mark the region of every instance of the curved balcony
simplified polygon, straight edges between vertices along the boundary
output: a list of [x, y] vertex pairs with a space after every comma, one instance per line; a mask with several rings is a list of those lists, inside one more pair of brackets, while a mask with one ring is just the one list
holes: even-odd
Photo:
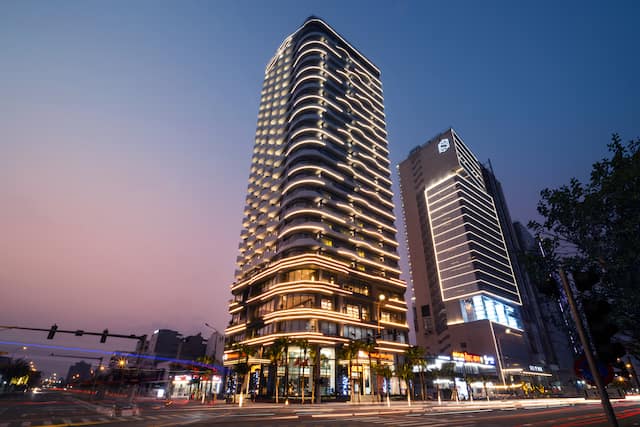
[[289, 192], [287, 195], [282, 198], [281, 202], [281, 206], [286, 206], [290, 201], [298, 199], [304, 200], [305, 199], [310, 200], [314, 200], [322, 196], [321, 192], [313, 189], [299, 188], [298, 190]]

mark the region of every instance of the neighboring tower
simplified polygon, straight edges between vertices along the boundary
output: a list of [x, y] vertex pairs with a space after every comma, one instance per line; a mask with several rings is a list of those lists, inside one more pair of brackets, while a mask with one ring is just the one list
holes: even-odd
[[155, 356], [161, 358], [176, 358], [182, 336], [177, 331], [166, 329], [158, 329], [160, 330], [155, 330], [149, 341], [148, 351]]
[[536, 366], [547, 366], [549, 363], [546, 350], [547, 341], [540, 310], [534, 290], [524, 267], [524, 255], [513, 224], [503, 191], [502, 186], [494, 174], [490, 161], [487, 166], [481, 165], [482, 172], [487, 191], [493, 199], [506, 246], [510, 257], [515, 279], [516, 279], [522, 300], [521, 316], [530, 347], [530, 361]]
[[[268, 352], [277, 338], [287, 338], [289, 367], [287, 379], [282, 368], [278, 371], [281, 397], [285, 393], [299, 393], [304, 382], [307, 394], [314, 383], [321, 393], [347, 394], [347, 362], [338, 350], [354, 342], [374, 344], [369, 353], [358, 357], [358, 371], [351, 374], [359, 393], [370, 394], [376, 389], [368, 363], [393, 363], [395, 353], [402, 353], [407, 346], [406, 305], [404, 301], [405, 284], [399, 277], [396, 233], [392, 199], [390, 167], [380, 70], [322, 20], [311, 16], [295, 33], [285, 39], [266, 68], [249, 179], [236, 274], [229, 311], [232, 317], [227, 330], [226, 365], [247, 360], [257, 374], [252, 377], [250, 387], [262, 394], [274, 395], [275, 372], [268, 373]], [[308, 351], [295, 344], [301, 338], [320, 351], [313, 370]], [[259, 353], [251, 359], [242, 349], [247, 346]]]
[[[554, 296], [543, 292], [544, 283], [536, 283], [529, 276], [525, 265], [521, 269], [537, 304], [538, 311], [541, 318], [538, 324], [541, 334], [543, 349], [546, 359], [546, 364], [554, 375], [554, 382], [568, 392], [572, 390], [571, 384], [577, 379], [574, 369], [574, 361], [582, 351], [564, 293], [558, 284], [558, 292], [561, 296]], [[513, 222], [513, 228], [518, 245], [524, 256], [529, 253], [538, 256], [540, 249], [536, 241], [525, 226], [518, 222]]]
[[83, 360], [76, 363], [69, 368], [67, 375], [66, 380], [68, 384], [78, 384], [84, 381], [90, 380], [92, 376], [91, 365]]
[[480, 163], [452, 128], [416, 149], [399, 165], [404, 216], [410, 260], [417, 344], [434, 354], [450, 354], [454, 352], [466, 352], [495, 358], [497, 371], [502, 381], [510, 381], [509, 373], [519, 370], [528, 371], [530, 351], [524, 333], [521, 311], [522, 302], [495, 203], [485, 183]]
[[188, 360], [197, 360], [202, 357], [206, 355], [207, 341], [202, 336], [200, 332], [196, 335], [183, 337], [180, 341], [177, 355], [177, 359]]

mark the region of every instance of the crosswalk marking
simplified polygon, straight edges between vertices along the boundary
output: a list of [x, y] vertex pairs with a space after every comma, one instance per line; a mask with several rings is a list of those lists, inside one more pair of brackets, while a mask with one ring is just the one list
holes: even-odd
[[71, 419], [65, 418], [61, 420], [63, 421], [62, 422], [65, 424], [70, 424], [72, 423]]
[[29, 427], [31, 426], [31, 422], [30, 421], [26, 421], [21, 423], [21, 427]]
[[50, 420], [44, 420], [42, 423], [42, 425], [52, 425], [52, 421]]
[[86, 423], [92, 422], [91, 421], [91, 420], [87, 418], [83, 418], [82, 417], [81, 422]]

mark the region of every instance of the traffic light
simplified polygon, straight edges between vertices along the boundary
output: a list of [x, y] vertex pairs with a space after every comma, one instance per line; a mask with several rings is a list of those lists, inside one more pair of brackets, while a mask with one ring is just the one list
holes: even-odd
[[108, 329], [104, 329], [100, 339], [100, 343], [105, 343], [108, 335], [109, 333]]
[[52, 325], [49, 331], [47, 338], [48, 339], [50, 340], [53, 339], [57, 330], [58, 329], [57, 324], [53, 324], [55, 325]]

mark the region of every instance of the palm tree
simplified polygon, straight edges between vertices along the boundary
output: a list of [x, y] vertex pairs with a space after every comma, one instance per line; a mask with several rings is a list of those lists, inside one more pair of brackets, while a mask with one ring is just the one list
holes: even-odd
[[349, 345], [341, 348], [339, 352], [338, 357], [343, 360], [348, 360], [348, 373], [350, 388], [350, 399], [352, 403], [355, 402], [355, 384], [352, 373], [353, 364], [353, 359], [358, 357], [361, 342], [356, 340], [352, 340]]
[[471, 374], [467, 375], [467, 379], [470, 381], [482, 382], [483, 386], [483, 390], [487, 401], [491, 401], [488, 393], [487, 382], [493, 379], [493, 377], [482, 373], [477, 373], [479, 374]]
[[240, 385], [240, 403], [242, 403], [244, 399], [243, 396], [244, 395], [243, 391], [244, 387], [245, 379], [248, 379], [250, 370], [248, 363], [244, 362], [240, 362], [235, 365], [233, 369], [236, 374], [236, 384], [240, 383], [239, 378], [243, 378], [242, 382]]
[[443, 363], [440, 370], [440, 374], [450, 380], [452, 379], [453, 381], [452, 397], [450, 397], [458, 403], [459, 399], [457, 388], [455, 380], [455, 363], [451, 362], [447, 363]]
[[361, 349], [367, 352], [369, 364], [371, 378], [370, 379], [372, 394], [375, 395], [376, 391], [377, 383], [374, 382], [374, 376], [373, 378], [374, 371], [371, 354], [376, 351], [376, 345], [375, 341], [368, 340], [361, 342]]
[[411, 400], [412, 388], [411, 384], [413, 376], [413, 366], [409, 363], [406, 362], [398, 366], [398, 373], [397, 371], [399, 377], [406, 382], [406, 388], [407, 400], [408, 406], [411, 406]]
[[419, 367], [419, 371], [420, 387], [422, 400], [426, 399], [425, 398], [424, 385], [425, 384], [424, 377], [424, 370], [426, 367], [426, 362], [424, 358], [425, 353], [424, 349], [418, 346], [409, 346], [405, 351], [404, 358], [405, 356], [405, 363], [409, 364], [412, 367], [417, 366]]
[[[207, 395], [212, 395], [213, 375], [213, 374], [215, 370], [208, 366], [205, 366], [205, 372], [209, 377], [210, 381], [209, 382], [209, 389], [207, 393]], [[197, 358], [196, 361], [201, 363], [202, 364], [206, 365], [210, 365], [214, 363], [215, 361], [213, 357], [207, 356], [206, 355]]]
[[245, 344], [238, 344], [235, 346], [238, 351], [240, 356], [245, 355], [245, 362], [238, 363], [235, 368], [235, 373], [243, 377], [243, 384], [240, 388], [240, 397], [242, 401], [245, 392], [248, 392], [250, 375], [248, 375], [250, 372], [249, 357], [254, 355], [256, 353], [256, 349], [252, 347]]
[[311, 399], [312, 403], [320, 403], [320, 401], [316, 402], [316, 396], [319, 397], [320, 393], [319, 386], [320, 388], [320, 368], [322, 356], [320, 353], [320, 346], [317, 344], [310, 347], [310, 358], [313, 362], [313, 370], [312, 375], [313, 379], [312, 390], [312, 395]]
[[[278, 374], [278, 367], [283, 361], [283, 357], [288, 352], [288, 348], [289, 340], [284, 337], [280, 337], [273, 342], [267, 349], [265, 353], [270, 360], [270, 364], [275, 370], [276, 383], [275, 386], [275, 402], [279, 404], [279, 395], [280, 377]], [[289, 377], [288, 376], [288, 360], [285, 366], [285, 378]]]
[[292, 344], [297, 345], [304, 353], [302, 360], [300, 360], [299, 366], [302, 370], [302, 375], [299, 375], [299, 378], [301, 378], [301, 392], [302, 404], [304, 404], [305, 398], [305, 367], [307, 363], [307, 353], [310, 348], [309, 340], [305, 339], [292, 340]]
[[433, 368], [430, 370], [428, 370], [426, 374], [428, 378], [432, 381], [435, 386], [436, 390], [436, 397], [439, 405], [440, 403], [441, 405], [442, 400], [441, 396], [439, 378], [443, 375], [442, 369], [437, 368]]
[[387, 404], [389, 407], [390, 403], [389, 397], [390, 393], [390, 381], [393, 374], [393, 373], [389, 365], [377, 364], [376, 366], [375, 364], [376, 370], [376, 374], [384, 378], [387, 382], [386, 392], [387, 398]]

